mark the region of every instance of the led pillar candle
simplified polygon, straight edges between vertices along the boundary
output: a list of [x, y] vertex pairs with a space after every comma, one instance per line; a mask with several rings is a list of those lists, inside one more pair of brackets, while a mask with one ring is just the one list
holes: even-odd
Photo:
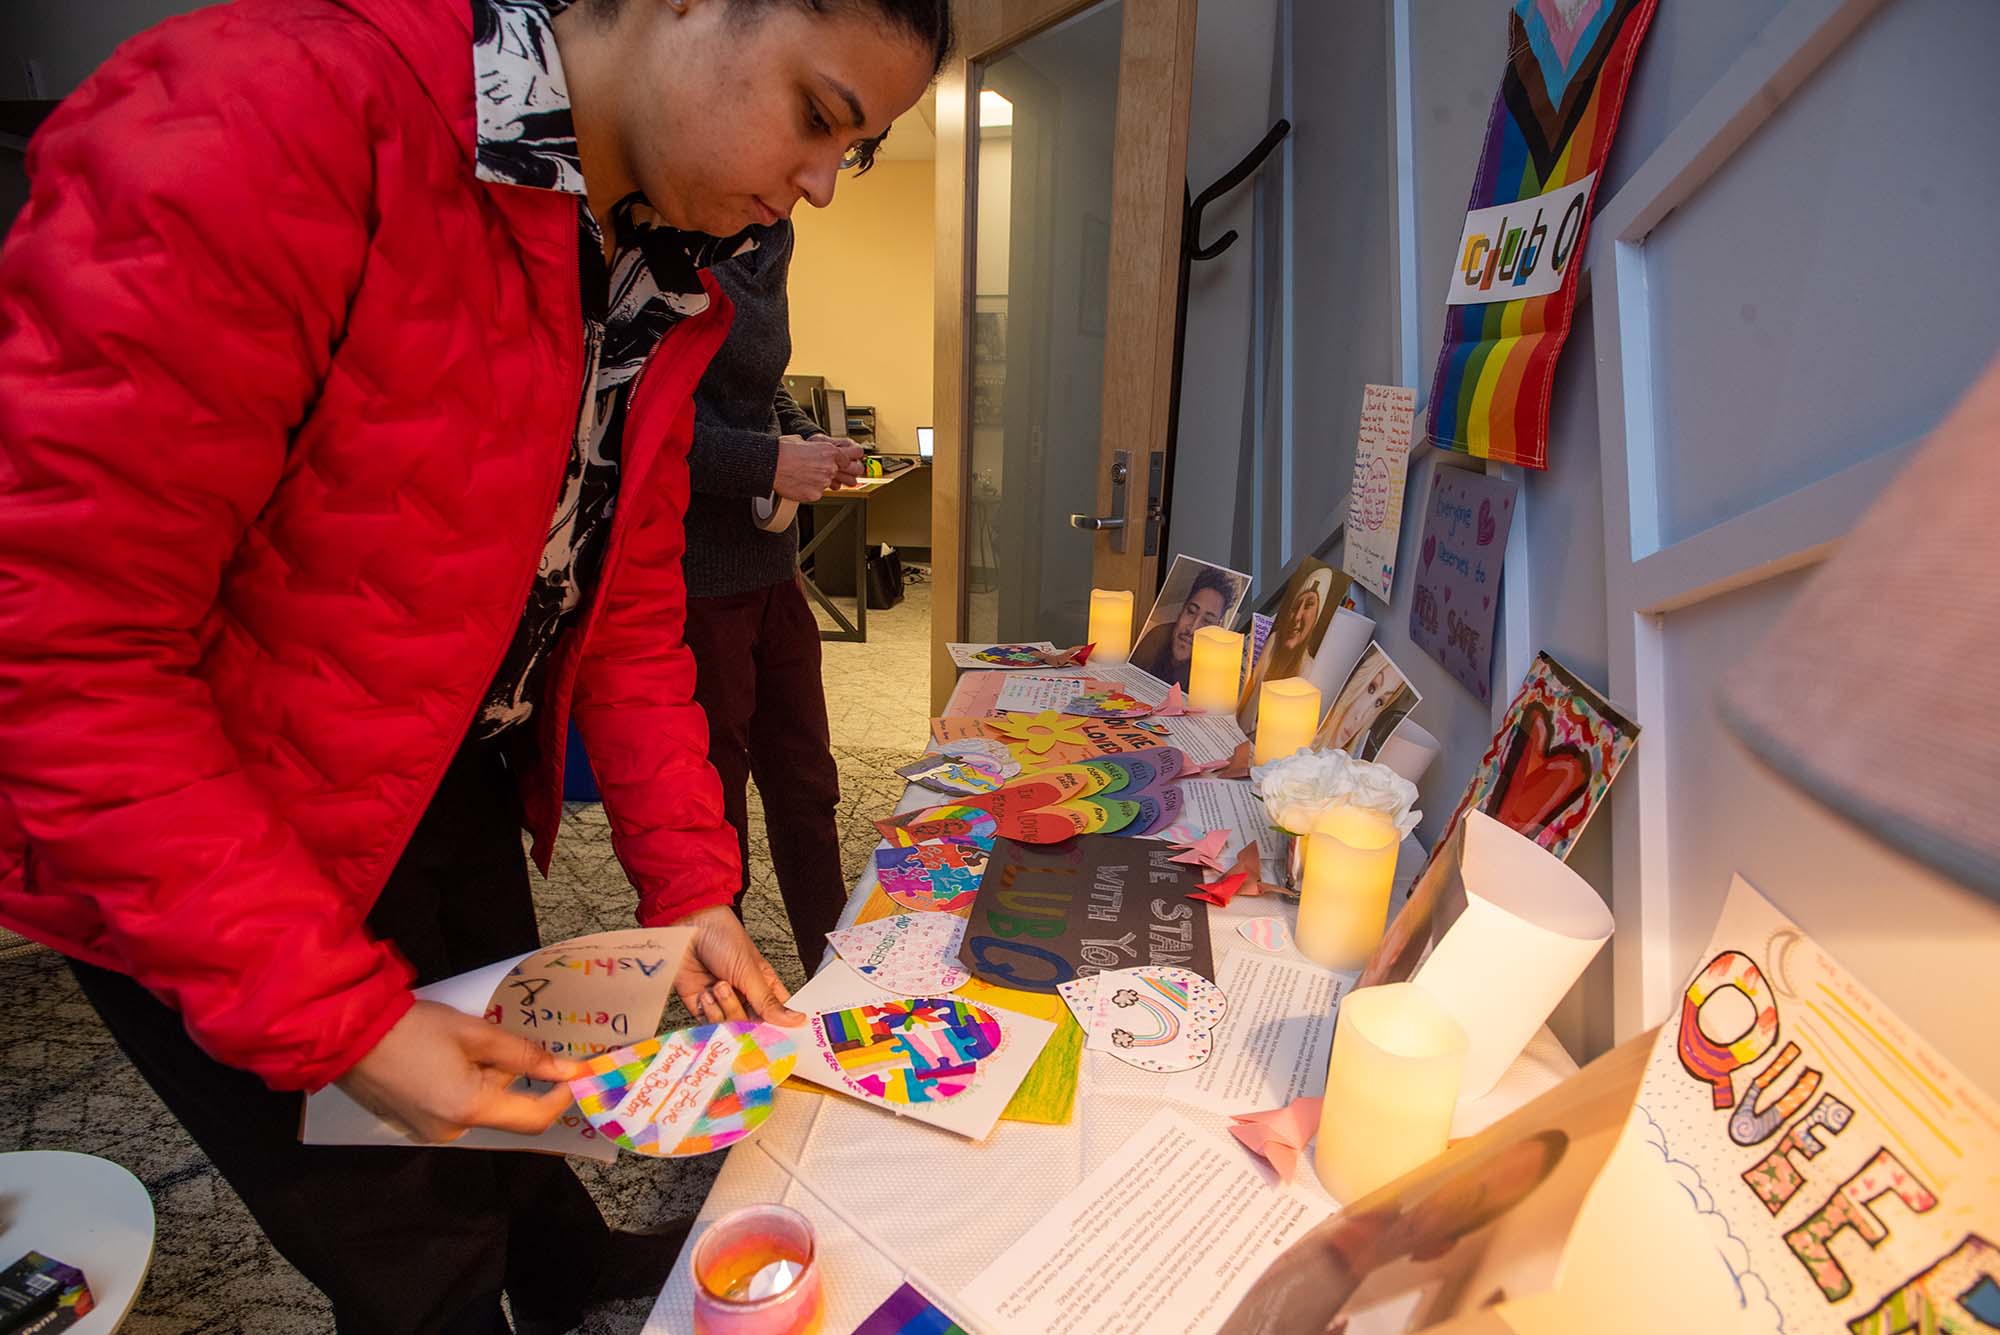
[[1315, 1169], [1322, 1183], [1337, 1201], [1348, 1205], [1439, 1154], [1446, 1147], [1467, 1050], [1465, 1030], [1434, 998], [1413, 984], [1397, 983], [1357, 989], [1340, 1003], [1315, 1151]]
[[1301, 748], [1310, 746], [1319, 722], [1321, 695], [1316, 687], [1300, 677], [1266, 680], [1261, 687], [1253, 763], [1261, 764], [1291, 755]]
[[1301, 894], [1295, 937], [1300, 953], [1323, 967], [1344, 971], [1359, 969], [1380, 942], [1385, 928], [1400, 839], [1389, 814], [1342, 804], [1323, 812], [1306, 837]]
[[1216, 625], [1197, 630], [1194, 635], [1188, 701], [1192, 708], [1202, 712], [1225, 713], [1234, 711], [1237, 704], [1243, 653], [1244, 635]]
[[1134, 597], [1130, 590], [1092, 589], [1088, 627], [1088, 640], [1093, 646], [1092, 661], [1107, 663], [1122, 663], [1128, 660], [1131, 650]]

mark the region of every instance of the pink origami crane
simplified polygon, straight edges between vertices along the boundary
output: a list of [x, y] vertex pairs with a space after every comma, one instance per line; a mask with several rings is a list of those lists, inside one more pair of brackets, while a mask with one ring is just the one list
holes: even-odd
[[1176, 840], [1176, 844], [1181, 850], [1170, 858], [1172, 862], [1186, 865], [1206, 867], [1218, 872], [1227, 872], [1227, 868], [1219, 857], [1229, 838], [1229, 830], [1212, 830], [1193, 840]]
[[1186, 704], [1184, 693], [1180, 685], [1173, 683], [1166, 698], [1152, 710], [1152, 716], [1156, 718], [1186, 716], [1192, 712]]
[[1188, 772], [1188, 778], [1211, 774], [1224, 779], [1249, 777], [1253, 754], [1253, 743], [1246, 741], [1241, 743], [1230, 757], [1192, 768]]
[[1232, 1116], [1230, 1132], [1251, 1151], [1266, 1159], [1283, 1182], [1290, 1182], [1305, 1146], [1317, 1130], [1323, 1099], [1319, 1097], [1299, 1097], [1283, 1108]]

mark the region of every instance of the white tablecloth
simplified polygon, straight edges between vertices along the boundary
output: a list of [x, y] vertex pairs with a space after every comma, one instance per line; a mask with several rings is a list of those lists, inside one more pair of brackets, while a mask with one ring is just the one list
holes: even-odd
[[[815, 1228], [827, 1302], [827, 1332], [850, 1332], [903, 1282], [910, 1281], [976, 1335], [985, 1335], [952, 1300], [997, 1255], [1016, 1242], [1163, 1105], [1160, 1076], [1133, 1068], [1108, 1053], [1084, 1051], [1075, 1113], [1067, 1126], [1048, 1126], [1002, 1121], [984, 1142], [974, 1142], [848, 1099], [787, 1085], [777, 1092], [772, 1116], [756, 1135], [732, 1149], [674, 1271], [643, 1328], [646, 1335], [691, 1335], [691, 1250], [709, 1222], [746, 1204], [778, 1202], [800, 1211]], [[1578, 1068], [1545, 1028], [1486, 1098], [1462, 1107], [1453, 1134], [1470, 1135], [1560, 1082]], [[1296, 917], [1296, 905], [1266, 897], [1209, 910], [1216, 965], [1235, 950], [1256, 951], [1235, 930], [1240, 922], [1254, 916]], [[1398, 900], [1421, 865], [1423, 852], [1407, 841], [1399, 867]], [[1188, 1119], [1226, 1136], [1228, 1118], [1175, 1102]], [[871, 867], [851, 898], [843, 923], [850, 922], [876, 885]], [[1307, 1160], [1294, 1180], [1323, 1196]]]

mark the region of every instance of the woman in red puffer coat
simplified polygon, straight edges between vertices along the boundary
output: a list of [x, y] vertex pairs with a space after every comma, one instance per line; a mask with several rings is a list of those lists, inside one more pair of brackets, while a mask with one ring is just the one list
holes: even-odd
[[409, 988], [535, 944], [520, 828], [546, 872], [570, 715], [584, 736], [643, 922], [698, 929], [678, 990], [702, 1017], [798, 1020], [729, 906], [739, 875], [680, 632], [690, 394], [730, 317], [704, 269], [746, 228], [830, 199], [838, 166], [920, 96], [951, 42], [947, 0], [583, 0], [243, 0], [172, 21], [127, 44], [51, 118], [29, 149], [33, 194], [0, 252], [0, 922], [63, 951], [112, 1032], [294, 1263], [330, 1295], [342, 1330], [501, 1330], [504, 1286], [520, 1329], [565, 1328], [607, 1251], [603, 1222], [563, 1164], [529, 1155], [299, 1147], [296, 1092], [334, 1083], [426, 1140], [481, 1126], [538, 1131], [564, 1100], [506, 1092], [519, 1073], [562, 1079], [572, 1066], [446, 1007], [412, 1001]]

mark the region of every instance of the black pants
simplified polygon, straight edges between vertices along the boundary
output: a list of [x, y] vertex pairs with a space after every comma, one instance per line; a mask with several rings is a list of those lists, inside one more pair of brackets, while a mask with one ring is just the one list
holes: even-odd
[[816, 972], [827, 948], [826, 933], [836, 929], [849, 894], [841, 864], [838, 829], [839, 775], [830, 748], [819, 630], [796, 579], [732, 595], [688, 598], [684, 637], [697, 662], [696, 698], [709, 720], [709, 758], [721, 778], [726, 818], [738, 832], [743, 878], [734, 904], [739, 911], [749, 884], [748, 780], [755, 775], [763, 803], [771, 860], [805, 976]]
[[[302, 1096], [272, 1092], [255, 1075], [214, 1062], [188, 1038], [180, 1016], [125, 976], [72, 961], [81, 988], [127, 1055], [237, 1193], [278, 1250], [331, 1300], [340, 1335], [496, 1335], [509, 1330], [499, 1302], [504, 1287], [523, 1329], [565, 1330], [579, 1319], [606, 1242], [607, 1228], [586, 1189], [560, 1156], [458, 1149], [308, 1147], [298, 1143]], [[367, 921], [372, 933], [395, 944], [426, 983], [538, 946], [513, 780], [492, 746], [469, 742], [453, 763]]]

